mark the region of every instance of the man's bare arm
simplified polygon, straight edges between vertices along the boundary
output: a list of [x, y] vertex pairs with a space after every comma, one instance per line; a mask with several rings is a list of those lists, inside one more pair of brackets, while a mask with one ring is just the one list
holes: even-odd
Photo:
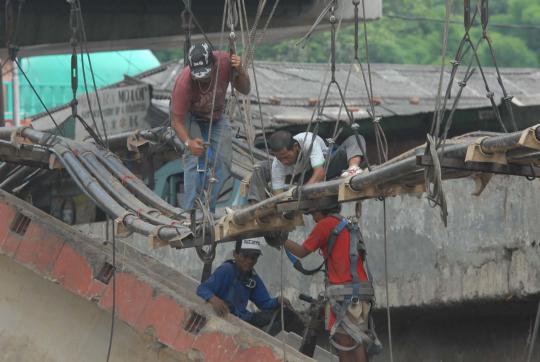
[[190, 152], [195, 156], [201, 156], [204, 152], [204, 144], [203, 140], [199, 138], [191, 139], [185, 125], [184, 121], [184, 117], [176, 114], [172, 113], [172, 120], [171, 124], [181, 142], [186, 145]]
[[249, 76], [247, 72], [243, 67], [241, 62], [241, 58], [237, 55], [233, 54], [231, 57], [231, 66], [236, 70], [236, 74], [233, 80], [233, 85], [236, 90], [245, 95], [249, 94], [250, 90], [250, 81]]
[[324, 181], [325, 177], [325, 170], [324, 166], [320, 166], [322, 167], [317, 167], [313, 168], [313, 173], [309, 180], [304, 184], [312, 184]]

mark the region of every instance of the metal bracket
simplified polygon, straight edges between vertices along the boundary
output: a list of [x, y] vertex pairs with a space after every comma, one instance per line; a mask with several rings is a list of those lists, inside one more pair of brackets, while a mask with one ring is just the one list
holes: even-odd
[[164, 240], [159, 237], [159, 231], [164, 227], [170, 227], [167, 225], [163, 225], [156, 227], [149, 236], [148, 238], [148, 242], [151, 249], [156, 249], [164, 246], [168, 246], [171, 241], [175, 242], [177, 240], [172, 240], [170, 241]]
[[32, 127], [30, 126], [26, 126], [18, 128], [11, 133], [10, 140], [13, 145], [18, 149], [20, 149], [22, 144], [33, 145], [34, 145], [34, 142], [23, 136], [22, 137], [22, 132], [25, 128], [29, 128], [32, 129]]
[[[503, 164], [484, 162], [467, 162], [460, 159], [452, 158], [443, 158], [439, 161], [443, 170], [443, 179], [445, 175], [444, 171], [449, 170], [455, 170], [469, 172], [493, 174], [501, 174], [531, 177], [540, 177], [540, 168], [530, 164], [526, 164], [524, 165], [511, 163], [507, 164]], [[430, 156], [424, 155], [419, 158], [419, 165], [424, 166], [430, 166], [434, 164]]]
[[540, 141], [537, 137], [536, 133], [537, 129], [540, 125], [536, 125], [534, 126], [529, 128], [523, 131], [518, 142], [518, 145], [529, 148], [533, 149], [540, 150]]
[[115, 232], [117, 237], [121, 237], [122, 238], [130, 236], [132, 233], [132, 231], [128, 229], [124, 223], [125, 218], [129, 215], [135, 216], [133, 213], [127, 212], [125, 214], [118, 218], [114, 221]]
[[139, 136], [139, 129], [132, 134], [129, 135], [126, 140], [126, 144], [128, 151], [134, 152], [138, 153], [140, 147], [149, 143], [149, 141], [140, 137]]
[[63, 168], [63, 166], [59, 161], [55, 154], [51, 154], [49, 157], [49, 164], [48, 162], [49, 168], [50, 170], [61, 169]]
[[243, 197], [247, 197], [251, 180], [251, 175], [247, 177], [249, 178], [245, 178], [240, 181], [240, 195]]
[[465, 162], [480, 162], [495, 163], [505, 165], [507, 164], [506, 153], [504, 152], [500, 152], [486, 153], [482, 148], [482, 141], [487, 137], [483, 137], [478, 139], [475, 143], [468, 146], [465, 159]]
[[339, 185], [338, 202], [344, 202], [355, 201], [364, 199], [375, 198], [382, 196], [391, 197], [403, 194], [421, 194], [425, 192], [425, 184], [411, 185], [397, 184], [391, 185], [387, 185], [380, 187], [373, 185], [368, 186], [359, 191], [352, 189], [349, 182]]
[[483, 191], [493, 176], [493, 174], [491, 173], [478, 173], [473, 176], [473, 178], [475, 182], [475, 191], [470, 194], [474, 196], [479, 196]]
[[289, 218], [281, 216], [277, 216], [264, 220], [258, 218], [250, 220], [245, 225], [238, 225], [233, 222], [233, 214], [224, 215], [217, 223], [215, 227], [215, 236], [217, 241], [224, 241], [233, 240], [240, 237], [253, 237], [262, 236], [265, 232], [276, 231], [292, 231], [298, 226], [303, 225], [303, 218], [301, 213], [296, 213]]

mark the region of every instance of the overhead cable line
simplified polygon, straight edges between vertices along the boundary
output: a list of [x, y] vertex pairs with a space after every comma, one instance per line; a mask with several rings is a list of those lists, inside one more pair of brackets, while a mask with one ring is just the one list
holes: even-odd
[[[411, 21], [416, 22], [421, 21], [425, 21], [441, 23], [445, 24], [445, 19], [434, 18], [428, 17], [421, 17], [410, 15], [401, 15], [389, 14], [383, 16], [383, 19], [386, 18], [407, 21]], [[540, 25], [526, 24], [495, 24], [491, 23], [489, 27], [496, 28], [518, 29], [529, 30], [540, 30]], [[462, 21], [453, 20], [449, 20], [449, 24], [462, 24]]]
[[[78, 105], [77, 95], [78, 81], [77, 47], [81, 24], [80, 23], [78, 15], [79, 10], [78, 7], [78, 3], [74, 0], [69, 1], [71, 7], [70, 12], [70, 18], [69, 22], [72, 31], [72, 35], [70, 41], [72, 47], [71, 64], [71, 68], [70, 73], [72, 93], [73, 98], [70, 104], [72, 112], [71, 116], [74, 122], [79, 121], [83, 126], [87, 132], [94, 140], [98, 144], [104, 146], [103, 139], [100, 134], [94, 118], [92, 117], [94, 124], [94, 131], [78, 113], [77, 107]], [[90, 102], [88, 99], [89, 106], [90, 108]], [[82, 57], [82, 51], [81, 53], [81, 59]]]
[[[94, 95], [95, 95], [103, 131], [104, 136], [102, 139], [96, 125], [96, 130], [101, 139], [104, 140], [103, 145], [108, 148], [108, 137], [100, 100], [98, 90], [96, 84], [93, 68], [89, 51], [88, 50], [88, 44], [80, 2], [80, 0], [69, 0], [72, 1], [76, 1], [76, 15], [78, 19], [80, 35], [81, 35], [80, 49], [81, 55], [81, 63], [86, 96], [89, 108], [89, 112], [95, 125], [96, 123], [91, 104], [88, 88], [84, 63], [84, 54], [85, 52], [89, 64], [89, 68], [92, 79], [94, 91]], [[84, 45], [84, 51], [82, 50]]]

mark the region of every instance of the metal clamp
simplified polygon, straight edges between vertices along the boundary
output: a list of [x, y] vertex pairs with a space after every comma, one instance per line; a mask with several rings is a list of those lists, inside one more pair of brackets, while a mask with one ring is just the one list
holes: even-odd
[[537, 136], [537, 133], [539, 129], [540, 125], [535, 125], [535, 126], [528, 128], [522, 132], [522, 133], [518, 142], [518, 145], [529, 148], [533, 149], [540, 150], [540, 141]]
[[476, 140], [476, 142], [468, 146], [465, 158], [465, 162], [482, 162], [502, 164], [507, 165], [506, 152], [497, 152], [489, 153], [484, 150], [482, 146], [482, 142], [489, 137], [483, 137]]

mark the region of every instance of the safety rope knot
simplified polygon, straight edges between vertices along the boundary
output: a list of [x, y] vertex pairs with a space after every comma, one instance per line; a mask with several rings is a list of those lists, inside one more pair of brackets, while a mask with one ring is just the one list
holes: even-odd
[[457, 59], [454, 59], [450, 61], [450, 65], [451, 64], [454, 66], [459, 66], [461, 63], [461, 61]]
[[333, 138], [327, 138], [326, 141], [329, 145], [334, 145], [336, 142], [337, 141]]
[[458, 86], [462, 88], [463, 88], [467, 85], [467, 81], [463, 80], [459, 82], [458, 81]]
[[234, 31], [231, 31], [229, 34], [229, 39], [233, 41], [237, 40], [236, 39], [236, 35]]
[[374, 117], [372, 121], [374, 123], [378, 123], [376, 124], [380, 123], [381, 119], [382, 121], [382, 117], [381, 116], [377, 116], [375, 117]]
[[360, 127], [361, 126], [357, 123], [353, 123], [351, 126], [351, 129], [356, 132], [359, 131]]
[[487, 92], [486, 95], [487, 98], [492, 99], [494, 96], [494, 92], [490, 91], [491, 92]]

